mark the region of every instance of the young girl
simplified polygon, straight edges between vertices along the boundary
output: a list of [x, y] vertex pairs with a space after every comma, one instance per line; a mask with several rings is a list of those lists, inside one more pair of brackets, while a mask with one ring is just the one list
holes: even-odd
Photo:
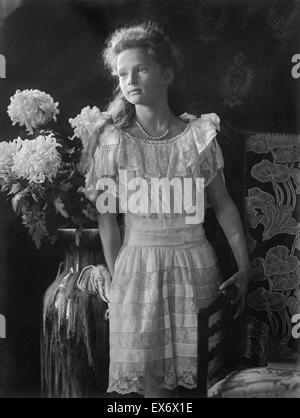
[[[197, 387], [197, 311], [211, 304], [220, 293], [221, 277], [215, 254], [205, 235], [203, 227], [203, 216], [198, 216], [197, 222], [186, 221], [191, 212], [182, 203], [174, 209], [182, 197], [174, 187], [170, 194], [170, 211], [165, 200], [162, 205], [165, 210], [151, 211], [151, 179], [203, 179], [204, 188], [197, 189], [206, 203], [208, 199], [231, 247], [239, 270], [221, 286], [221, 290], [233, 283], [237, 288], [235, 303], [239, 301], [238, 316], [244, 307], [248, 278], [249, 264], [241, 221], [236, 207], [227, 192], [222, 171], [223, 159], [216, 138], [220, 118], [215, 114], [208, 114], [198, 117], [185, 113], [178, 117], [172, 110], [171, 97], [178, 81], [178, 68], [171, 44], [160, 28], [152, 22], [146, 22], [140, 25], [118, 29], [108, 39], [104, 53], [104, 62], [118, 82], [115, 97], [101, 117], [91, 137], [86, 180], [86, 192], [90, 199], [99, 203], [100, 190], [98, 180], [109, 176], [118, 185], [121, 170], [125, 170], [128, 182], [133, 179], [144, 179], [149, 187], [141, 199], [149, 198], [148, 212], [131, 204], [125, 211], [125, 235], [122, 243], [115, 213], [99, 213], [99, 231], [108, 268], [112, 278], [110, 297], [110, 368], [108, 392], [124, 394], [135, 392], [149, 396], [168, 396], [178, 385], [191, 389]], [[133, 195], [129, 189], [127, 198], [128, 204]], [[120, 197], [116, 188], [115, 197]]]

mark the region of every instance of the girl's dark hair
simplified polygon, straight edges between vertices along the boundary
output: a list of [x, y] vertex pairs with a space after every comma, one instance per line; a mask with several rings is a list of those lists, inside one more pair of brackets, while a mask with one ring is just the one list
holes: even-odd
[[[138, 47], [144, 47], [154, 58], [159, 65], [164, 69], [171, 67], [174, 73], [174, 78], [168, 89], [168, 97], [169, 105], [174, 114], [179, 115], [183, 110], [183, 92], [182, 87], [179, 82], [179, 74], [182, 78], [181, 69], [182, 71], [182, 60], [178, 51], [158, 24], [151, 21], [146, 21], [138, 25], [126, 26], [118, 29], [110, 35], [105, 44], [105, 47], [103, 52], [104, 64], [114, 78], [118, 78], [116, 65], [118, 54], [127, 49]], [[125, 127], [129, 125], [135, 113], [135, 106], [126, 100], [122, 93], [118, 82], [112, 100], [107, 107], [107, 111], [116, 127]]]

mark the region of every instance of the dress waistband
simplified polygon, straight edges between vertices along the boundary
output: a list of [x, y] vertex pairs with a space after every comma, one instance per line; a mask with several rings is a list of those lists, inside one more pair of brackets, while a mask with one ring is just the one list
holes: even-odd
[[157, 246], [179, 247], [190, 247], [198, 245], [203, 242], [206, 242], [207, 240], [203, 226], [201, 224], [188, 227], [170, 228], [158, 230], [143, 230], [132, 228], [125, 228], [124, 243], [126, 245]]

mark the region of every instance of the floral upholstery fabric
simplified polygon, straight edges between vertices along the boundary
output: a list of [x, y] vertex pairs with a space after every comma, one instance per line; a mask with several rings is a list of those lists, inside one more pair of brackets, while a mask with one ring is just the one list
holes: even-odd
[[255, 353], [261, 365], [269, 361], [287, 359], [295, 357], [296, 345], [296, 339], [292, 335], [292, 318], [295, 314], [300, 313], [300, 263], [299, 259], [300, 241], [299, 205], [297, 211], [297, 197], [300, 192], [300, 172], [299, 161], [300, 135], [274, 134], [251, 134], [246, 141], [246, 165], [245, 188], [246, 222], [249, 251], [252, 263], [251, 280], [247, 301], [248, 309], [244, 323], [246, 332], [245, 345], [248, 358]]
[[213, 386], [209, 390], [209, 397], [216, 398], [300, 398], [300, 371], [294, 371], [278, 370], [265, 367], [260, 368], [252, 368], [240, 371], [236, 371], [232, 373], [224, 379]]

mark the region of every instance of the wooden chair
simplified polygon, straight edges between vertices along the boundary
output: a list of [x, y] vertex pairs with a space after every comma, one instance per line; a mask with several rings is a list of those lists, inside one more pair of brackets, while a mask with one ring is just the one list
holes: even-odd
[[209, 387], [225, 377], [230, 372], [230, 368], [227, 362], [232, 336], [232, 329], [233, 313], [228, 296], [221, 294], [213, 304], [206, 308], [199, 311], [198, 318], [198, 387], [197, 389], [198, 397], [207, 397]]
[[[205, 398], [209, 396], [215, 398], [300, 398], [300, 364], [299, 360], [292, 363], [275, 363], [269, 364], [265, 367], [242, 367], [235, 363], [232, 356], [235, 346], [233, 313], [236, 308], [230, 305], [228, 296], [222, 295], [209, 307], [200, 311], [198, 315], [198, 384], [197, 393], [193, 393], [193, 397], [200, 397]], [[210, 342], [216, 334], [219, 337], [211, 344]]]

